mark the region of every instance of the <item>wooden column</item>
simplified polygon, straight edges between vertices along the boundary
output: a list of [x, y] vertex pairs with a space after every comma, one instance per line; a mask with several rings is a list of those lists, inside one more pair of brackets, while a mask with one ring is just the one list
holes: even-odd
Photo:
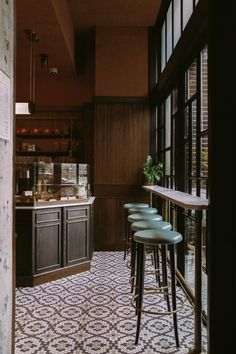
[[232, 286], [235, 281], [235, 177], [233, 175], [233, 165], [235, 165], [235, 90], [232, 86], [234, 76], [235, 58], [233, 54], [236, 48], [235, 35], [236, 31], [235, 20], [235, 3], [228, 1], [224, 5], [214, 0], [209, 0], [209, 43], [208, 47], [209, 53], [209, 198], [210, 202], [209, 217], [208, 264], [208, 354], [219, 354], [232, 352], [235, 347], [235, 337], [232, 324], [235, 320], [235, 291]]

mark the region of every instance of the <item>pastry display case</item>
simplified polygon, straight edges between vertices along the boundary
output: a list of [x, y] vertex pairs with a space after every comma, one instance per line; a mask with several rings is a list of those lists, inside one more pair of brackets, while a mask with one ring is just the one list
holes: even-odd
[[70, 201], [89, 198], [91, 194], [90, 192], [89, 171], [89, 164], [71, 163], [58, 163], [39, 161], [28, 164], [16, 164], [16, 200], [19, 202], [45, 202]]

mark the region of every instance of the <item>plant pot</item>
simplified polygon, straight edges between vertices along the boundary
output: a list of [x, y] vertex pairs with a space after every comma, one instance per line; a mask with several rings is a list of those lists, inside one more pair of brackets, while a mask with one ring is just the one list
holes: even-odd
[[152, 186], [156, 184], [153, 182], [149, 182], [145, 181], [144, 184], [144, 185], [148, 186]]

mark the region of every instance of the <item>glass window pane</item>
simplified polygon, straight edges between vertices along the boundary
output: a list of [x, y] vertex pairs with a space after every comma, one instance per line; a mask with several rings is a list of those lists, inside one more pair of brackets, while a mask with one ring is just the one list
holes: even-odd
[[185, 192], [189, 193], [190, 191], [190, 185], [189, 178], [188, 178], [190, 175], [189, 167], [190, 165], [190, 146], [188, 142], [185, 146], [185, 164], [186, 168], [185, 185]]
[[192, 169], [191, 174], [192, 176], [196, 176], [197, 154], [197, 145], [196, 147], [197, 139], [197, 125], [196, 106], [196, 101], [195, 99], [192, 103]]
[[166, 61], [168, 61], [170, 56], [171, 56], [172, 52], [172, 3], [171, 3], [168, 10], [167, 15], [166, 21], [167, 31], [167, 57]]
[[170, 147], [171, 141], [171, 96], [168, 96], [165, 103], [165, 148], [166, 148]]
[[189, 110], [188, 105], [185, 109], [184, 113], [185, 115], [185, 138], [188, 138], [189, 136]]
[[171, 171], [171, 150], [170, 152], [169, 150], [165, 152], [165, 175], [168, 176], [170, 175]]
[[156, 50], [155, 57], [155, 77], [156, 75], [155, 80], [156, 84], [157, 83], [159, 74], [159, 63], [161, 63], [160, 61], [160, 57], [161, 56], [157, 55], [157, 51]]
[[[185, 222], [185, 229], [186, 245], [187, 245], [185, 253], [185, 279], [192, 290], [194, 291], [195, 281], [194, 283], [195, 277], [195, 225], [194, 221], [186, 217]], [[207, 277], [205, 273], [206, 272], [202, 272], [202, 301], [203, 309], [207, 314]], [[202, 233], [202, 241], [203, 247], [202, 251], [203, 257], [202, 261], [203, 268], [206, 264], [206, 260], [205, 256], [206, 250], [206, 242], [205, 244], [206, 236], [206, 229], [203, 228]]]
[[181, 35], [181, 0], [174, 0], [173, 4], [174, 8], [174, 43], [174, 47], [175, 47]]
[[172, 210], [171, 216], [171, 220], [170, 218], [172, 226], [173, 230], [177, 230], [177, 210], [175, 206], [173, 203], [173, 205], [174, 207], [170, 210]]
[[200, 197], [203, 198], [207, 198], [208, 193], [207, 188], [208, 190], [207, 185], [207, 179], [205, 179], [201, 181]]
[[178, 108], [178, 91], [176, 87], [172, 92], [172, 114], [176, 113]]
[[202, 177], [208, 177], [208, 136], [206, 135], [201, 138], [201, 171], [200, 173]]
[[175, 119], [173, 119], [172, 122], [172, 145], [171, 143], [172, 147], [172, 175], [175, 175], [175, 144], [176, 146], [175, 141]]
[[197, 87], [197, 61], [195, 60], [191, 65], [188, 70], [187, 73], [186, 91], [187, 96], [186, 99], [187, 99], [191, 98], [195, 93], [196, 95]]
[[186, 242], [187, 248], [186, 246], [185, 265], [185, 271], [186, 271], [185, 275], [185, 279], [190, 287], [194, 290], [194, 275], [195, 267], [194, 263], [195, 257], [195, 234], [196, 236], [195, 229], [195, 222], [192, 220], [186, 217], [185, 222], [185, 236]]
[[193, 1], [191, 0], [183, 0], [183, 29], [184, 29], [193, 11]]
[[166, 43], [165, 26], [165, 22], [164, 22], [162, 27], [161, 34], [161, 73], [164, 69], [166, 64], [166, 54], [165, 56], [166, 50]]
[[191, 180], [191, 193], [189, 193], [195, 196], [197, 196], [197, 183], [196, 179], [192, 179], [194, 180]]
[[207, 47], [206, 47], [202, 50], [201, 55], [201, 131], [207, 130], [208, 128], [208, 56]]

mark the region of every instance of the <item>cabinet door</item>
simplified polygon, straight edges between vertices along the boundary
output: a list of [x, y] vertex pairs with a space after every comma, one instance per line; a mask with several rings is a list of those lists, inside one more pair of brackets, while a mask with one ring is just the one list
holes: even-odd
[[64, 251], [63, 253], [64, 257], [63, 264], [66, 266], [80, 263], [89, 259], [90, 235], [90, 206], [76, 206], [74, 207], [68, 207], [64, 208], [64, 228], [63, 232], [64, 242], [63, 241]]
[[33, 244], [33, 274], [36, 274], [45, 272], [59, 268], [62, 266], [61, 247], [62, 238], [61, 235], [61, 208], [53, 208], [51, 209], [47, 209], [39, 210], [34, 212], [34, 221]]

